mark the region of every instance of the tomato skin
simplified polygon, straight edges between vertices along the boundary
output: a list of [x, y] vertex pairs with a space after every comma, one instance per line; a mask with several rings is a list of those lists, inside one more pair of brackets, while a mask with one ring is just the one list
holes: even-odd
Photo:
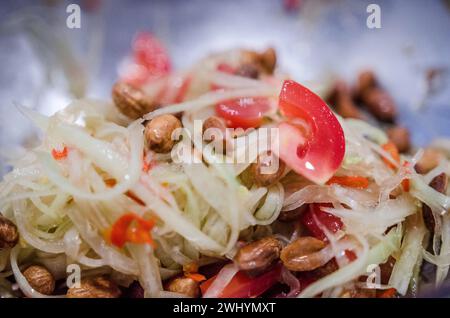
[[139, 32], [136, 37], [133, 43], [133, 53], [134, 59], [137, 63], [146, 67], [150, 71], [152, 71], [158, 75], [168, 74], [171, 70], [171, 63], [167, 51], [163, 45], [155, 36], [148, 32]]
[[[281, 273], [281, 265], [278, 265], [271, 270], [257, 277], [250, 277], [245, 272], [241, 271], [236, 274], [228, 285], [224, 289], [219, 297], [220, 298], [252, 298], [257, 297], [262, 294], [275, 284], [279, 280]], [[201, 284], [200, 287], [203, 295], [205, 293], [216, 277], [216, 275]]]
[[122, 77], [122, 80], [135, 86], [139, 87], [147, 83], [170, 73], [171, 71], [171, 63], [170, 58], [164, 46], [155, 36], [148, 32], [138, 32], [135, 37], [132, 44], [132, 61], [130, 65], [128, 65]]
[[322, 211], [320, 207], [331, 207], [331, 204], [314, 204], [309, 204], [309, 209], [301, 215], [301, 221], [304, 226], [310, 231], [313, 236], [323, 241], [327, 241], [327, 238], [323, 230], [322, 230], [317, 222], [318, 221], [327, 229], [331, 232], [335, 233], [343, 227], [343, 223], [340, 218], [329, 213]]
[[[332, 177], [341, 164], [345, 153], [345, 140], [343, 130], [338, 120], [323, 100], [318, 96], [305, 87], [291, 80], [286, 80], [283, 85], [279, 98], [279, 106], [281, 113], [289, 119], [279, 125], [280, 144], [279, 151], [279, 156], [291, 169], [318, 184], [322, 184]], [[294, 123], [295, 119], [300, 119], [305, 121], [309, 129], [305, 132], [303, 127], [297, 127]]]
[[228, 127], [237, 128], [243, 128], [243, 129], [259, 127], [262, 123], [264, 114], [271, 108], [269, 100], [267, 98], [259, 97], [251, 97], [247, 98], [242, 98], [224, 101], [217, 104], [215, 109], [217, 115], [225, 119]]

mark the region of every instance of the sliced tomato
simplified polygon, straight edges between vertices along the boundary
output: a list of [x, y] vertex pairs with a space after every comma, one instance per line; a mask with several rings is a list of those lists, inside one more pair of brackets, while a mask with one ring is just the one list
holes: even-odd
[[301, 221], [304, 226], [310, 231], [313, 236], [326, 242], [327, 238], [324, 232], [320, 226], [318, 222], [324, 227], [331, 232], [335, 233], [343, 227], [343, 223], [340, 218], [329, 213], [322, 211], [320, 207], [331, 207], [331, 204], [310, 204], [308, 210], [304, 212], [301, 216]]
[[[281, 273], [281, 266], [278, 265], [271, 270], [257, 277], [251, 277], [241, 271], [236, 274], [227, 286], [223, 290], [219, 298], [252, 298], [257, 297], [262, 294], [275, 284], [276, 284], [280, 277]], [[217, 275], [205, 281], [200, 286], [203, 295], [215, 279]]]
[[155, 36], [148, 32], [138, 32], [132, 44], [132, 62], [128, 65], [122, 80], [133, 85], [140, 86], [150, 81], [170, 73], [171, 69], [171, 62], [168, 53], [164, 46]]
[[136, 62], [146, 67], [149, 71], [153, 71], [157, 75], [161, 75], [169, 73], [171, 70], [171, 62], [168, 54], [166, 49], [162, 43], [152, 34], [148, 32], [139, 32], [136, 36], [133, 45], [133, 55]]
[[[279, 125], [279, 137], [280, 141], [279, 150], [279, 157], [294, 171], [319, 184], [323, 184], [332, 177], [341, 164], [345, 153], [345, 140], [343, 130], [338, 120], [323, 100], [318, 96], [305, 87], [291, 80], [286, 80], [283, 85], [279, 98], [279, 104], [280, 110], [287, 120]], [[306, 128], [302, 125], [296, 123], [299, 119], [306, 124]]]
[[265, 113], [271, 108], [269, 100], [267, 98], [259, 97], [249, 97], [247, 98], [242, 98], [224, 101], [216, 105], [216, 111], [217, 115], [225, 119], [227, 123], [228, 127], [237, 128], [255, 128], [261, 125]]

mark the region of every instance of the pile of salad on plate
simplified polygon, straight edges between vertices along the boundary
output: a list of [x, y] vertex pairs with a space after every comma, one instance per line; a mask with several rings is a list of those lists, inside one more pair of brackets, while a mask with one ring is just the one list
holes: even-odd
[[[422, 274], [425, 264], [432, 268], [432, 284], [440, 285], [447, 278], [450, 262], [450, 198], [447, 185], [450, 171], [448, 144], [441, 141], [426, 149], [413, 149], [404, 128], [395, 125], [396, 110], [390, 97], [371, 72], [362, 73], [355, 89], [351, 90], [340, 81], [324, 99], [276, 68], [276, 53], [270, 48], [262, 52], [238, 49], [209, 56], [184, 71], [173, 71], [167, 52], [159, 41], [148, 33], [140, 33], [134, 41], [132, 58], [112, 90], [112, 102], [81, 98], [49, 117], [24, 107], [19, 108], [42, 132], [42, 142], [11, 163], [12, 169], [0, 182], [0, 297], [384, 297], [415, 296], [429, 279]], [[390, 124], [386, 132], [374, 119]]]

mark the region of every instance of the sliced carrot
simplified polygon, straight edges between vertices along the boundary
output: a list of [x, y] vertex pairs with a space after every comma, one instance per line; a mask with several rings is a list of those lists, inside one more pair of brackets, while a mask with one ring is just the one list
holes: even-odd
[[[402, 187], [405, 192], [409, 192], [410, 190], [410, 180], [408, 179], [403, 179], [401, 183]], [[405, 161], [403, 164], [404, 167], [408, 168], [407, 171], [407, 173], [410, 173], [410, 171], [409, 169], [411, 165], [409, 162]]]
[[52, 149], [51, 153], [54, 159], [57, 160], [61, 160], [67, 158], [68, 154], [68, 149], [65, 145], [64, 148], [62, 150]]
[[149, 244], [154, 246], [154, 242], [151, 236], [150, 231], [155, 224], [155, 220], [146, 220], [139, 216], [133, 213], [127, 213], [119, 218], [112, 226], [111, 229], [106, 231], [105, 234], [108, 235], [109, 233], [109, 239], [112, 244], [120, 248], [121, 248], [128, 242], [140, 244]]
[[[382, 149], [391, 155], [392, 159], [397, 162], [400, 162], [400, 155], [398, 149], [394, 143], [390, 141], [388, 141], [388, 142], [383, 145], [382, 144]], [[383, 160], [386, 164], [388, 166], [392, 169], [394, 169], [396, 168], [394, 164], [389, 160], [388, 159], [383, 157]]]
[[334, 176], [326, 183], [329, 185], [333, 184], [337, 184], [341, 185], [345, 187], [350, 187], [354, 188], [365, 189], [367, 188], [369, 184], [369, 180], [365, 177], [359, 176]]
[[196, 273], [185, 273], [184, 276], [192, 279], [197, 282], [201, 282], [206, 280], [206, 277], [204, 275]]
[[409, 179], [405, 179], [403, 180], [402, 180], [401, 184], [403, 189], [405, 192], [409, 192], [410, 190], [410, 181]]

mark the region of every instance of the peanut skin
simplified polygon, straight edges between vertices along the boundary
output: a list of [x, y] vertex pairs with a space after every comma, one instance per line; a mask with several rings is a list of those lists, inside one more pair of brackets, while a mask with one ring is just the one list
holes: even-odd
[[267, 237], [248, 244], [240, 248], [234, 259], [235, 262], [241, 270], [247, 271], [250, 275], [257, 275], [265, 271], [270, 268], [279, 257], [281, 249], [281, 244], [276, 238], [272, 237]]
[[318, 268], [325, 265], [323, 258], [318, 252], [323, 249], [326, 245], [323, 241], [312, 237], [301, 237], [286, 246], [282, 251], [280, 257], [283, 263], [286, 268], [292, 271], [310, 271]]
[[354, 94], [356, 99], [366, 106], [370, 113], [378, 119], [378, 120], [386, 122], [394, 122], [397, 115], [397, 109], [392, 98], [385, 89], [380, 86], [373, 72], [369, 70], [360, 73]]
[[67, 297], [70, 298], [119, 298], [121, 294], [121, 291], [117, 285], [111, 280], [103, 276], [99, 276], [97, 277], [89, 277], [81, 279], [80, 286], [78, 287], [71, 287], [67, 292]]
[[177, 129], [182, 127], [180, 120], [174, 116], [169, 114], [165, 114], [154, 118], [149, 122], [146, 125], [144, 133], [145, 137], [148, 147], [156, 152], [161, 153], [166, 153], [170, 151], [173, 147], [176, 141], [172, 139], [172, 133]]
[[137, 119], [150, 112], [156, 109], [157, 105], [141, 90], [130, 85], [126, 83], [117, 82], [112, 89], [112, 97], [115, 104], [119, 111], [128, 117], [132, 119]]
[[327, 102], [332, 106], [333, 106], [337, 113], [341, 116], [345, 118], [350, 118], [363, 119], [363, 116], [353, 101], [352, 96], [350, 90], [345, 82], [341, 80], [337, 80], [332, 90], [327, 98]]
[[404, 127], [400, 126], [393, 126], [387, 130], [387, 135], [390, 140], [395, 144], [400, 153], [402, 153], [407, 152], [410, 148], [411, 145], [410, 140], [410, 135], [408, 129]]
[[0, 212], [0, 249], [10, 248], [14, 247], [17, 243], [19, 239], [19, 235], [17, 227], [14, 223], [5, 217], [3, 217]]
[[55, 288], [55, 280], [53, 276], [45, 267], [38, 265], [33, 265], [24, 270], [23, 274], [32, 288], [42, 294], [48, 295], [52, 294]]
[[199, 283], [192, 279], [193, 278], [185, 277], [178, 277], [173, 279], [167, 284], [166, 289], [169, 291], [178, 293], [183, 294], [189, 297], [193, 298], [197, 298], [200, 296], [200, 292]]

